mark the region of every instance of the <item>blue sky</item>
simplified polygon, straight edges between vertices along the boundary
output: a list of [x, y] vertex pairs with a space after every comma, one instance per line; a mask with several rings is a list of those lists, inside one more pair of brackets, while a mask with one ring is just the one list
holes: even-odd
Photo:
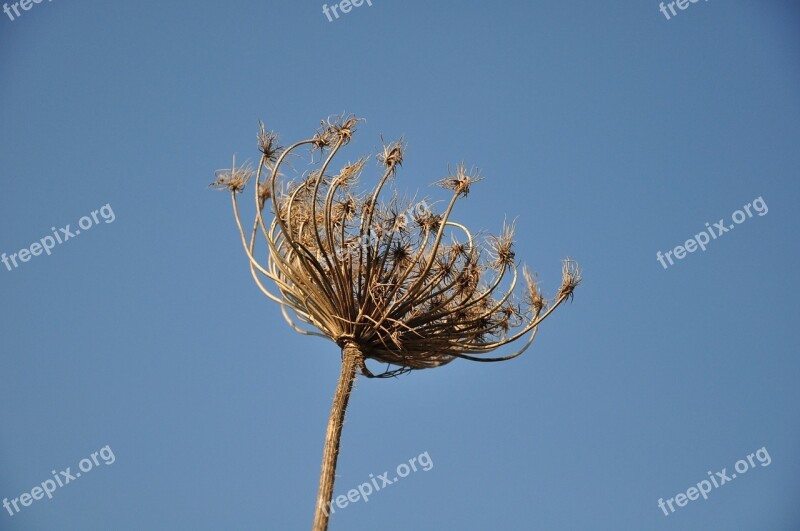
[[[334, 343], [294, 334], [251, 280], [225, 195], [207, 188], [215, 170], [258, 155], [255, 138], [259, 118], [288, 142], [307, 137], [330, 113], [353, 112], [366, 118], [341, 161], [378, 150], [380, 139], [405, 135], [409, 148], [396, 184], [401, 190], [443, 200], [447, 193], [428, 186], [461, 160], [479, 167], [485, 176], [453, 216], [471, 227], [498, 232], [504, 219], [518, 217], [517, 256], [534, 267], [549, 295], [557, 290], [562, 257], [579, 259], [585, 278], [574, 299], [544, 323], [534, 346], [522, 357], [503, 364], [458, 363], [389, 380], [358, 380], [345, 425], [335, 493], [340, 494], [427, 451], [433, 465], [333, 514], [331, 530], [797, 529], [800, 428], [797, 344], [793, 334], [799, 285], [796, 277], [800, 149], [800, 11], [794, 1], [697, 2], [667, 21], [655, 2], [437, 2], [373, 0], [329, 23], [319, 2], [53, 2], [33, 4], [13, 21], [0, 12], [0, 252], [11, 255], [108, 204], [115, 217], [10, 270], [0, 264], [0, 405], [0, 498], [13, 499], [108, 445], [116, 457], [12, 516], [0, 509], [0, 528], [11, 530], [309, 529], [312, 517], [325, 427], [340, 358]], [[760, 196], [769, 208], [665, 270], [655, 258]], [[762, 448], [772, 459], [666, 517], [657, 505]]]

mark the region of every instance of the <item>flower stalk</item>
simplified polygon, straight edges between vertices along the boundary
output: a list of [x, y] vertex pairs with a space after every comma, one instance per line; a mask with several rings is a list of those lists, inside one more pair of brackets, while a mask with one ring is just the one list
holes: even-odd
[[355, 343], [347, 342], [342, 349], [342, 366], [331, 409], [324, 445], [316, 510], [312, 531], [325, 531], [328, 527], [329, 513], [328, 509], [332, 498], [342, 430], [347, 407], [356, 376], [356, 371], [362, 361], [361, 352]]

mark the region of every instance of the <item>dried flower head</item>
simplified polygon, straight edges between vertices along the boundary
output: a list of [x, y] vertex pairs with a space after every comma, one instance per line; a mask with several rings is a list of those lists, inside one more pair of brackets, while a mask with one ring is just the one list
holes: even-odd
[[469, 172], [463, 162], [457, 166], [455, 173], [451, 173], [445, 178], [436, 183], [446, 189], [454, 191], [459, 195], [466, 197], [469, 193], [471, 185], [483, 179], [476, 168]]
[[[452, 194], [442, 212], [434, 213], [425, 201], [422, 208], [394, 193], [381, 201], [382, 193], [403, 162], [405, 148], [402, 139], [386, 145], [377, 156], [383, 172], [374, 188], [361, 193], [353, 191], [367, 159], [346, 165], [337, 173], [329, 170], [338, 151], [352, 139], [359, 118], [344, 116], [326, 120], [312, 137], [283, 149], [277, 146], [275, 134], [266, 132], [262, 123], [258, 135], [261, 157], [256, 173], [254, 226], [248, 235], [242, 225], [237, 197], [254, 173], [246, 166], [218, 172], [213, 186], [230, 190], [236, 221], [253, 277], [264, 294], [279, 304], [286, 320], [298, 333], [328, 337], [342, 348], [342, 368], [328, 424], [313, 530], [324, 531], [329, 521], [326, 507], [332, 497], [338, 451], [345, 412], [357, 370], [367, 377], [388, 377], [414, 370], [441, 366], [457, 359], [492, 362], [511, 359], [523, 353], [533, 342], [541, 322], [566, 299], [571, 298], [581, 278], [577, 262], [564, 260], [561, 285], [554, 300], [544, 300], [530, 271], [524, 267], [522, 273], [528, 289], [517, 296], [518, 271], [513, 246], [514, 224], [504, 224], [501, 235], [478, 238], [465, 226], [450, 219], [458, 199], [468, 196], [471, 186], [481, 179], [477, 171], [468, 171], [463, 163], [438, 183]], [[289, 182], [281, 179], [286, 157], [304, 146], [310, 147], [313, 169]], [[486, 355], [522, 338], [527, 338], [517, 352], [493, 358]], [[263, 237], [267, 244], [266, 263], [257, 259], [256, 243]], [[388, 364], [387, 370], [376, 375], [366, 365], [368, 359]], [[271, 219], [265, 219], [266, 204], [271, 205]]]
[[259, 210], [263, 209], [266, 202], [271, 196], [271, 188], [265, 183], [258, 183], [258, 204]]
[[342, 115], [338, 116], [330, 117], [326, 120], [322, 120], [320, 126], [310, 141], [306, 142], [312, 145], [314, 150], [323, 150], [328, 149], [338, 144], [340, 147], [347, 144], [350, 140], [355, 132], [357, 123], [364, 120], [355, 117], [351, 115], [347, 116]]
[[259, 132], [257, 136], [259, 149], [267, 161], [271, 162], [275, 162], [279, 153], [283, 148], [277, 144], [277, 134], [271, 131], [267, 132], [263, 123], [264, 122], [259, 122]]
[[509, 224], [504, 224], [503, 229], [500, 236], [494, 236], [490, 237], [491, 255], [494, 261], [495, 266], [499, 268], [511, 268], [515, 266], [515, 253], [513, 250], [513, 242], [515, 227], [515, 223]]
[[[472, 185], [482, 179], [476, 170], [468, 170], [463, 163], [437, 184], [453, 193], [442, 212], [434, 213], [427, 207], [418, 213], [395, 193], [387, 202], [379, 201], [392, 176], [403, 162], [405, 146], [401, 140], [384, 145], [377, 157], [384, 169], [374, 188], [360, 194], [352, 191], [366, 159], [345, 166], [338, 172], [329, 171], [337, 152], [352, 139], [359, 118], [344, 116], [326, 120], [311, 138], [282, 149], [275, 147], [275, 136], [261, 128], [258, 139], [262, 154], [257, 170], [255, 202], [257, 208], [253, 230], [247, 235], [242, 227], [236, 193], [244, 187], [253, 171], [235, 167], [229, 173], [218, 175], [214, 185], [232, 190], [235, 215], [254, 278], [265, 295], [282, 305], [287, 322], [298, 332], [328, 337], [342, 347], [356, 348], [362, 357], [361, 372], [374, 377], [362, 360], [371, 359], [396, 367], [377, 376], [393, 375], [411, 370], [438, 367], [459, 358], [480, 361], [502, 361], [519, 355], [531, 344], [541, 322], [573, 293], [580, 280], [580, 270], [573, 260], [565, 260], [562, 284], [554, 300], [546, 302], [527, 267], [521, 272], [528, 287], [521, 298], [516, 295], [518, 272], [513, 248], [514, 224], [505, 224], [500, 235], [477, 239], [466, 227], [450, 219], [458, 199], [467, 196]], [[291, 184], [279, 179], [287, 156], [305, 146], [310, 147], [315, 168]], [[517, 352], [497, 358], [485, 355], [524, 337], [528, 338]], [[256, 259], [256, 244], [260, 235], [265, 239], [269, 256], [265, 264]], [[261, 212], [265, 204], [272, 204], [272, 220], [267, 220]], [[320, 160], [314, 161], [315, 150], [324, 153]], [[262, 280], [273, 282], [269, 288]]]
[[393, 169], [397, 166], [402, 166], [403, 159], [406, 146], [405, 146], [402, 138], [398, 140], [387, 144], [383, 141], [383, 151], [377, 155], [379, 162], [388, 168]]
[[224, 169], [215, 171], [215, 179], [210, 186], [220, 189], [226, 189], [234, 193], [242, 192], [253, 175], [252, 167], [248, 165], [237, 167], [234, 157], [231, 169]]
[[562, 284], [559, 290], [558, 296], [572, 299], [574, 291], [582, 279], [580, 267], [575, 260], [567, 259], [563, 260], [562, 273]]

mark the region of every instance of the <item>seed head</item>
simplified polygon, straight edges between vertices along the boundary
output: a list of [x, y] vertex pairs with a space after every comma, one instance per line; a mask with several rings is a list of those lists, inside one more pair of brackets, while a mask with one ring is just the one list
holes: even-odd
[[209, 185], [221, 190], [226, 189], [234, 193], [242, 192], [253, 175], [252, 167], [248, 165], [237, 167], [234, 158], [231, 169], [216, 170], [215, 175], [215, 180]]
[[515, 223], [504, 224], [503, 229], [500, 236], [491, 237], [491, 248], [494, 259], [495, 266], [500, 269], [507, 268], [513, 268], [514, 264], [515, 254], [513, 250], [513, 242], [515, 227]]
[[[529, 269], [521, 271], [528, 288], [519, 299], [515, 294], [518, 279], [513, 246], [515, 223], [505, 224], [499, 236], [474, 236], [465, 226], [450, 219], [458, 200], [468, 196], [472, 185], [481, 180], [478, 171], [461, 164], [437, 184], [453, 193], [445, 210], [437, 213], [426, 204], [423, 210], [398, 196], [391, 178], [402, 165], [406, 147], [402, 139], [386, 144], [378, 155], [384, 173], [372, 190], [355, 191], [366, 161], [364, 157], [334, 173], [328, 168], [340, 149], [352, 140], [359, 119], [352, 115], [330, 118], [308, 139], [283, 150], [277, 146], [277, 136], [259, 124], [259, 148], [262, 153], [255, 190], [256, 210], [255, 230], [247, 237], [239, 216], [237, 197], [254, 173], [248, 165], [217, 172], [213, 186], [231, 190], [240, 234], [256, 280], [263, 292], [293, 314], [286, 317], [297, 332], [326, 336], [340, 346], [355, 344], [364, 357], [396, 367], [376, 376], [399, 375], [409, 370], [438, 367], [459, 358], [480, 361], [500, 361], [520, 355], [531, 342], [541, 321], [566, 299], [570, 299], [582, 276], [576, 262], [564, 260], [561, 285], [549, 311], [543, 313], [546, 304]], [[290, 180], [283, 179], [281, 168], [290, 152], [303, 145], [311, 146], [311, 170]], [[529, 342], [513, 355], [492, 358], [485, 355], [525, 336]], [[256, 240], [266, 237], [268, 258], [264, 264], [257, 260]], [[314, 151], [326, 151], [326, 158], [314, 161]], [[371, 377], [375, 375], [363, 364], [362, 373]], [[262, 280], [270, 280], [275, 287], [269, 290]], [[272, 211], [274, 219], [264, 219]]]
[[383, 143], [383, 148], [382, 152], [378, 154], [378, 160], [386, 167], [390, 169], [394, 169], [398, 166], [402, 166], [404, 156], [405, 148], [402, 137], [400, 139], [389, 144]]
[[271, 131], [267, 132], [263, 123], [259, 121], [259, 132], [257, 136], [259, 149], [262, 153], [267, 161], [272, 163], [276, 162], [278, 155], [283, 149], [282, 147], [277, 145], [277, 134]]
[[452, 173], [437, 183], [443, 188], [454, 191], [462, 197], [466, 197], [469, 193], [471, 185], [483, 179], [476, 168], [468, 172], [463, 161], [456, 169], [455, 173]]
[[559, 290], [559, 297], [563, 296], [572, 299], [574, 290], [578, 285], [582, 279], [580, 267], [575, 260], [567, 259], [563, 260], [562, 273], [562, 284]]

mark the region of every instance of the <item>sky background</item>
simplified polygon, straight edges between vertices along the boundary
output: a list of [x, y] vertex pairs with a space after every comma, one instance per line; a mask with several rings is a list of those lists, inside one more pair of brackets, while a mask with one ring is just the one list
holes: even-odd
[[[376, 151], [384, 138], [405, 137], [409, 148], [397, 181], [399, 190], [445, 200], [447, 192], [428, 186], [462, 160], [486, 176], [456, 208], [454, 220], [497, 233], [504, 219], [518, 218], [517, 256], [537, 270], [547, 295], [558, 290], [561, 258], [577, 258], [585, 273], [573, 303], [562, 306], [543, 324], [534, 346], [522, 357], [499, 365], [461, 362], [388, 380], [359, 379], [350, 403], [337, 473], [336, 496], [427, 451], [434, 468], [416, 473], [332, 515], [331, 529], [350, 530], [688, 530], [727, 529], [785, 531], [800, 529], [800, 427], [797, 342], [798, 178], [800, 123], [800, 8], [795, 1], [699, 1], [667, 21], [654, 1], [577, 2], [374, 0], [329, 23], [317, 1], [117, 2], [55, 0], [36, 4], [13, 22], [0, 12], [0, 253], [12, 254], [108, 203], [116, 216], [10, 271], [0, 264], [0, 499], [17, 497], [108, 444], [116, 457], [12, 517], [0, 508], [2, 530], [308, 530], [313, 516], [323, 439], [341, 357], [333, 342], [296, 335], [252, 282], [226, 195], [209, 189], [214, 170], [258, 156], [255, 138], [259, 118], [286, 143], [308, 137], [326, 116], [347, 111], [366, 118], [339, 163]], [[665, 270], [655, 258], [760, 196], [769, 209]], [[657, 499], [670, 498], [764, 446], [772, 460], [665, 517]], [[364, 180], [376, 179], [379, 169], [370, 162]]]

